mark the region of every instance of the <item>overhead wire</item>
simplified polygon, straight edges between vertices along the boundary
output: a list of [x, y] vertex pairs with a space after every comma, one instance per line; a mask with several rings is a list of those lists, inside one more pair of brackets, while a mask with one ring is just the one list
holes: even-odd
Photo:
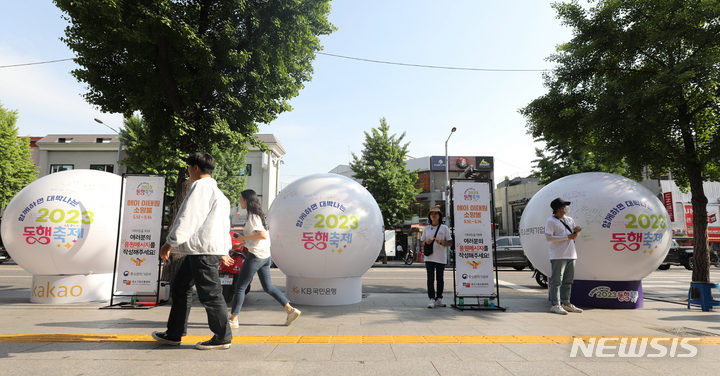
[[[316, 54], [339, 58], [373, 63], [403, 66], [422, 68], [451, 70], [472, 71], [499, 72], [544, 72], [551, 71], [548, 69], [508, 69], [486, 68], [478, 68], [456, 67], [444, 66], [426, 65], [407, 63], [394, 62], [361, 58], [347, 56], [320, 52], [316, 52]], [[45, 64], [61, 62], [73, 60], [73, 58], [67, 58], [69, 59], [64, 59], [27, 63], [8, 65], [2, 65], [0, 68], [6, 68], [27, 66]]]
[[476, 71], [501, 72], [543, 72], [550, 71], [550, 69], [505, 69], [483, 68], [450, 67], [446, 66], [423, 65], [417, 64], [404, 63], [367, 59], [320, 52], [316, 52], [316, 54], [340, 58], [360, 61], [383, 64], [406, 66], [424, 68], [438, 69], [453, 70]]
[[29, 63], [25, 63], [10, 65], [6, 65], [0, 66], [0, 68], [8, 68], [13, 67], [28, 66], [33, 65], [46, 64], [60, 62], [73, 60], [73, 58], [69, 58], [67, 59], [53, 60], [49, 61], [35, 62]]

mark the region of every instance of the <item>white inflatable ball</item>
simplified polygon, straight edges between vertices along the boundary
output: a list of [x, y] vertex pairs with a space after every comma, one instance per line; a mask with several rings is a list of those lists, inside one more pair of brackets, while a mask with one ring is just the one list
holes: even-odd
[[624, 281], [638, 281], [653, 272], [663, 261], [671, 245], [672, 232], [668, 214], [662, 203], [651, 191], [634, 181], [618, 175], [606, 173], [582, 173], [561, 178], [546, 186], [533, 196], [524, 211], [520, 223], [520, 236], [524, 251], [533, 265], [546, 275], [551, 275], [548, 246], [544, 233], [545, 221], [553, 215], [549, 202], [558, 197], [571, 202], [569, 216], [575, 220], [576, 225], [583, 228], [575, 242], [578, 256], [575, 271], [575, 280]]
[[284, 189], [274, 201], [267, 216], [270, 229], [272, 259], [286, 275], [310, 278], [338, 278], [362, 276], [372, 265], [380, 252], [383, 240], [383, 222], [380, 210], [375, 200], [366, 189], [352, 179], [336, 174], [315, 174], [294, 181]]
[[23, 268], [34, 275], [66, 275], [112, 273], [113, 269], [117, 235], [121, 181], [119, 176], [105, 172], [90, 170], [70, 170], [48, 175], [33, 182], [19, 192], [11, 201], [5, 210], [1, 224], [2, 238], [5, 246], [13, 259]]

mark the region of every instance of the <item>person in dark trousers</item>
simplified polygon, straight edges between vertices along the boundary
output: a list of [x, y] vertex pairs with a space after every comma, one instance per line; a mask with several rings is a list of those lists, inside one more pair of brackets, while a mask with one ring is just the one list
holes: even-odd
[[171, 285], [172, 304], [165, 332], [153, 332], [152, 337], [159, 342], [176, 346], [180, 345], [182, 336], [187, 335], [187, 323], [192, 303], [192, 287], [195, 286], [199, 300], [206, 309], [209, 328], [215, 335], [209, 340], [197, 343], [196, 347], [202, 350], [227, 349], [231, 347], [232, 333], [228, 319], [227, 306], [223, 297], [218, 271], [218, 266], [222, 256], [227, 254], [231, 248], [230, 229], [230, 202], [219, 189], [216, 181], [210, 176], [215, 166], [215, 160], [208, 153], [194, 153], [187, 158], [188, 170], [192, 184], [177, 214], [172, 228], [159, 252], [160, 259], [167, 260], [171, 251], [185, 255]]
[[582, 313], [582, 309], [575, 307], [570, 301], [571, 289], [574, 278], [574, 273], [577, 254], [574, 241], [582, 229], [575, 225], [574, 219], [566, 215], [569, 211], [570, 202], [565, 201], [561, 198], [556, 198], [550, 204], [553, 214], [545, 223], [545, 236], [549, 246], [549, 254], [552, 272], [549, 281], [549, 292], [552, 303], [551, 312], [564, 315], [569, 312]]
[[[431, 207], [428, 213], [430, 224], [424, 228], [421, 237], [422, 244], [433, 244], [433, 253], [424, 257], [427, 274], [427, 285], [429, 301], [427, 308], [442, 307], [446, 307], [446, 303], [443, 302], [444, 276], [444, 272], [447, 262], [447, 254], [446, 247], [450, 246], [452, 237], [450, 231], [447, 226], [441, 223], [442, 213], [439, 207]], [[435, 282], [437, 282], [437, 290], [435, 287]]]

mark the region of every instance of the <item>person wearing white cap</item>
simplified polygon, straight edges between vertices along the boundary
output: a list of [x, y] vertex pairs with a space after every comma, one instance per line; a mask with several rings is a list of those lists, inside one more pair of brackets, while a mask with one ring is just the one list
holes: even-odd
[[574, 272], [577, 255], [574, 242], [582, 228], [575, 225], [574, 219], [566, 215], [569, 211], [569, 207], [571, 203], [560, 198], [556, 198], [550, 204], [553, 214], [545, 223], [545, 236], [549, 246], [549, 253], [552, 271], [549, 281], [550, 297], [552, 303], [551, 312], [564, 315], [569, 312], [580, 313], [584, 310], [574, 306], [570, 301], [571, 289], [574, 278]]

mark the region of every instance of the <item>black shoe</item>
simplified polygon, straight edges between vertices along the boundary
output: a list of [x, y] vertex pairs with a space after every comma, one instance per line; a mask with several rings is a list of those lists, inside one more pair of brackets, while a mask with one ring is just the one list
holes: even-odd
[[212, 339], [207, 341], [202, 342], [198, 342], [196, 345], [197, 348], [203, 350], [229, 349], [231, 347], [231, 343], [227, 343], [223, 344], [215, 342]]
[[167, 336], [166, 332], [158, 332], [156, 331], [152, 333], [152, 337], [157, 341], [166, 344], [174, 346], [178, 346], [182, 343], [180, 339], [174, 340], [176, 339], [172, 339]]

